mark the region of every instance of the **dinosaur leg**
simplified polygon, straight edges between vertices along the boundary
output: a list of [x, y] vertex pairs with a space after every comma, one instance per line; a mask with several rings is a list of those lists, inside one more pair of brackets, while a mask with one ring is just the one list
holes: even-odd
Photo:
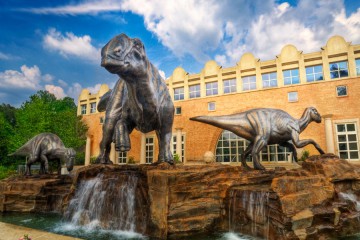
[[172, 132], [170, 130], [164, 131], [158, 130], [156, 131], [159, 144], [159, 148], [158, 163], [165, 162], [163, 161], [167, 162], [172, 165], [174, 164], [173, 157], [173, 156], [170, 149], [170, 145], [172, 136]]
[[247, 170], [252, 170], [252, 168], [248, 166], [247, 162], [246, 161], [247, 156], [251, 153], [253, 147], [253, 143], [250, 143], [249, 145], [244, 152], [241, 157], [241, 161], [242, 167], [243, 167]]
[[131, 144], [129, 135], [132, 130], [132, 128], [129, 129], [129, 128], [126, 123], [125, 124], [123, 120], [119, 120], [116, 125], [115, 130], [114, 138], [115, 146], [116, 151], [120, 151], [122, 152], [129, 151], [131, 148]]
[[292, 153], [292, 156], [293, 162], [297, 162], [297, 153], [296, 149], [292, 143], [290, 142], [285, 142], [280, 144], [281, 146], [289, 148]]
[[60, 159], [57, 159], [58, 163], [58, 170], [57, 168], [58, 172], [57, 170], [58, 175], [61, 175], [61, 170], [62, 166], [61, 161]]
[[254, 169], [259, 170], [265, 170], [265, 167], [261, 165], [260, 161], [259, 160], [259, 154], [263, 148], [267, 145], [267, 143], [266, 139], [262, 136], [257, 136], [259, 137], [256, 137], [254, 142], [254, 146], [252, 150], [252, 155], [254, 167]]
[[37, 158], [33, 156], [30, 156], [30, 157], [27, 162], [26, 165], [26, 166], [25, 176], [29, 176], [33, 175], [31, 173], [31, 165], [36, 162]]
[[48, 160], [45, 154], [41, 154], [40, 156], [41, 160], [42, 163], [40, 164], [44, 164], [45, 174], [49, 174], [49, 167]]
[[324, 154], [325, 153], [321, 148], [315, 141], [311, 139], [299, 140], [299, 135], [294, 129], [292, 132], [292, 141], [297, 148], [301, 148], [307, 146], [305, 145], [311, 144], [318, 150], [320, 154]]
[[39, 173], [40, 175], [45, 174], [45, 165], [43, 161], [41, 161], [40, 164], [40, 169]]
[[110, 160], [109, 156], [111, 148], [111, 143], [113, 138], [115, 127], [119, 119], [121, 119], [125, 92], [125, 84], [123, 80], [119, 79], [111, 93], [111, 95], [107, 104], [105, 121], [103, 125], [103, 134], [102, 139], [100, 143], [100, 153], [96, 160], [96, 163], [109, 164], [113, 163]]

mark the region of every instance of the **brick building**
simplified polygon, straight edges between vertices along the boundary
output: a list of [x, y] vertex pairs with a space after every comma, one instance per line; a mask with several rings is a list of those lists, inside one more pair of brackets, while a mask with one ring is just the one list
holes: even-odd
[[[208, 61], [200, 73], [190, 74], [180, 67], [176, 68], [173, 73], [166, 81], [175, 106], [175, 118], [173, 128], [172, 150], [177, 154], [184, 163], [203, 159], [205, 153], [211, 151], [219, 162], [239, 162], [241, 154], [248, 144], [246, 140], [240, 138], [231, 133], [206, 124], [190, 121], [190, 117], [202, 115], [225, 115], [240, 112], [254, 108], [275, 108], [284, 110], [296, 118], [300, 118], [305, 108], [311, 106], [316, 107], [324, 119], [320, 124], [311, 123], [300, 136], [300, 139], [312, 138], [327, 152], [331, 152], [351, 161], [359, 161], [360, 113], [360, 45], [353, 45], [345, 40], [340, 36], [333, 36], [319, 52], [304, 53], [292, 45], [285, 45], [275, 60], [261, 61], [249, 53], [244, 54], [235, 67], [223, 68], [214, 61]], [[89, 126], [86, 150], [86, 163], [92, 157], [96, 157], [99, 152], [99, 143], [101, 138], [104, 113], [97, 113], [96, 105], [100, 97], [110, 89], [106, 85], [102, 85], [98, 93], [91, 94], [86, 88], [80, 93], [78, 105], [78, 113]], [[112, 150], [111, 159], [117, 163], [125, 163], [131, 155], [137, 163], [144, 163], [156, 161], [158, 148], [156, 134], [152, 132], [144, 134], [135, 130], [131, 135], [132, 149], [127, 153], [119, 153]], [[270, 163], [283, 163], [291, 161], [291, 153], [285, 148], [275, 145], [271, 145], [262, 151], [261, 157], [263, 164]], [[316, 148], [310, 145], [304, 148], [312, 154], [317, 154]], [[300, 156], [303, 149], [297, 149]]]

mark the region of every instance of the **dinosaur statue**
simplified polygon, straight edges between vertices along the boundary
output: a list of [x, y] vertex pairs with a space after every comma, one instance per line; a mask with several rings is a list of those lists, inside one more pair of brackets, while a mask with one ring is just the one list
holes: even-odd
[[260, 163], [259, 158], [259, 154], [262, 149], [269, 144], [277, 144], [289, 147], [295, 153], [293, 143], [297, 148], [301, 148], [309, 144], [313, 144], [320, 154], [324, 154], [324, 152], [318, 144], [313, 139], [299, 140], [299, 134], [307, 127], [310, 122], [314, 121], [317, 123], [321, 123], [321, 117], [317, 110], [313, 107], [307, 107], [300, 119], [295, 119], [283, 110], [262, 108], [258, 109], [253, 109], [240, 113], [222, 116], [201, 116], [190, 118], [190, 120], [197, 121], [205, 123], [228, 130], [240, 137], [247, 139], [250, 143], [241, 158], [242, 166], [247, 169], [250, 169], [246, 162], [246, 157], [251, 153], [253, 159], [254, 169], [261, 170], [265, 169]]
[[48, 174], [48, 160], [54, 160], [58, 161], [58, 174], [61, 175], [61, 162], [65, 161], [68, 172], [73, 169], [74, 160], [76, 153], [73, 148], [65, 148], [65, 147], [62, 141], [57, 135], [50, 133], [42, 133], [35, 136], [9, 156], [28, 156], [29, 158], [27, 161], [25, 175], [31, 175], [31, 165], [36, 162], [41, 162], [40, 174]]
[[173, 157], [170, 148], [174, 115], [174, 106], [167, 88], [166, 84], [159, 74], [158, 70], [147, 58], [143, 44], [139, 39], [133, 39], [123, 34], [116, 36], [103, 47], [101, 52], [102, 58], [101, 66], [106, 68], [111, 73], [116, 74], [120, 77], [112, 91], [104, 94], [99, 102], [98, 107], [99, 111], [106, 111], [105, 116], [105, 121], [103, 125], [103, 136], [100, 146], [100, 154], [95, 162], [107, 164], [111, 163], [109, 156], [111, 146], [111, 142], [115, 142], [115, 147], [117, 151], [129, 151], [131, 147], [129, 135], [135, 128], [141, 132], [145, 133], [155, 130], [158, 138], [159, 146], [158, 164], [163, 161], [173, 164]]

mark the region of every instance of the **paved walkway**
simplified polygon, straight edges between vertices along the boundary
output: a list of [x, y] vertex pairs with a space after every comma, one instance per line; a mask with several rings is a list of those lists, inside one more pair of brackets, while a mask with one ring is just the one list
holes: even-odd
[[6, 223], [0, 222], [0, 240], [17, 240], [22, 237], [26, 234], [33, 240], [82, 240], [80, 239], [56, 234], [39, 230], [34, 229], [15, 225]]

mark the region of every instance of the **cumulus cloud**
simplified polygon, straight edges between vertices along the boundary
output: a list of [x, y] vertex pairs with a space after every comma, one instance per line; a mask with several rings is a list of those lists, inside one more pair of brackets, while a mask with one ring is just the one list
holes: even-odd
[[40, 88], [40, 83], [42, 76], [39, 68], [35, 64], [33, 67], [29, 67], [25, 65], [21, 66], [20, 71], [12, 70], [5, 70], [4, 72], [0, 72], [0, 88], [7, 89], [17, 88], [22, 89], [31, 89], [35, 90]]
[[90, 61], [95, 62], [100, 62], [100, 49], [98, 49], [91, 44], [91, 37], [87, 35], [81, 36], [77, 36], [70, 32], [65, 33], [64, 35], [52, 27], [48, 32], [43, 39], [44, 47], [51, 50], [58, 52], [65, 57], [73, 56]]
[[166, 76], [164, 71], [160, 70], [158, 70], [160, 76], [164, 79], [166, 79]]
[[59, 78], [58, 83], [61, 87], [67, 87], [68, 85], [66, 82], [61, 79], [60, 80]]
[[[93, 1], [85, 0], [79, 3], [49, 8], [30, 9], [29, 11], [39, 14], [67, 14], [71, 15], [86, 14], [97, 14], [109, 12], [130, 12], [144, 17], [144, 26], [157, 37], [160, 42], [180, 58], [186, 55], [190, 55], [200, 62], [215, 58], [222, 65], [234, 65], [245, 52], [251, 52], [262, 60], [269, 59], [274, 59], [284, 45], [293, 44], [300, 50], [307, 52], [316, 50], [325, 45], [327, 39], [333, 35], [343, 35], [346, 40], [358, 43], [360, 39], [360, 8], [349, 16], [346, 16], [344, 2], [334, 0], [299, 0], [295, 7], [286, 2], [280, 3], [274, 0], [266, 1], [261, 0], [245, 1], [186, 0], [180, 1], [170, 0], [166, 1], [158, 0], [149, 1], [145, 0], [105, 0]], [[72, 55], [91, 59], [96, 48], [91, 45], [89, 36], [77, 37], [71, 33], [63, 35], [55, 30], [48, 33], [49, 46], [66, 56]], [[80, 54], [78, 49], [69, 49], [67, 42], [82, 42], [81, 48], [86, 50]]]
[[45, 85], [45, 90], [46, 90], [51, 93], [54, 94], [57, 99], [61, 99], [65, 97], [67, 95], [64, 93], [64, 89], [58, 86], [52, 85]]

